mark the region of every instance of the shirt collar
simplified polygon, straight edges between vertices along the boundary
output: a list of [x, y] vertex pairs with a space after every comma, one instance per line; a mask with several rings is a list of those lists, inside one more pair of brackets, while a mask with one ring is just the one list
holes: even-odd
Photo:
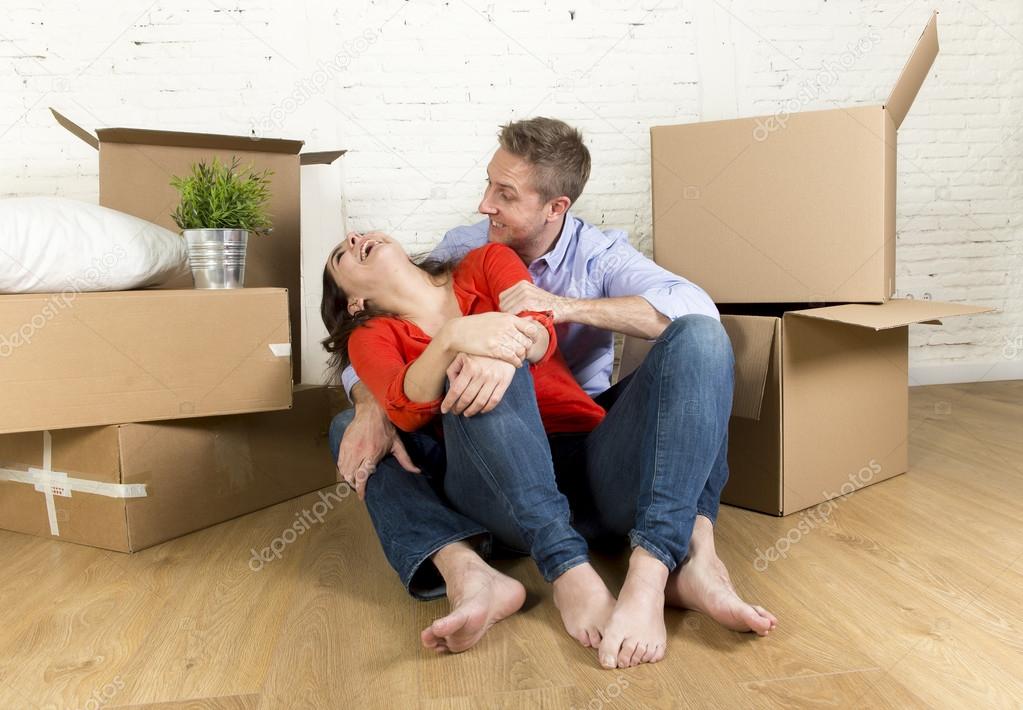
[[554, 249], [541, 256], [533, 262], [544, 261], [550, 270], [557, 271], [566, 257], [572, 235], [576, 232], [576, 220], [570, 211], [566, 213], [562, 230], [555, 244]]

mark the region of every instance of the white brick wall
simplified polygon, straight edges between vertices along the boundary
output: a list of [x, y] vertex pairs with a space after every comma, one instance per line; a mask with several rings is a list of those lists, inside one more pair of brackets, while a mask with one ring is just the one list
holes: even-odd
[[[348, 227], [388, 229], [413, 249], [428, 249], [448, 227], [473, 220], [496, 127], [509, 119], [543, 114], [561, 117], [583, 129], [594, 156], [593, 178], [576, 211], [595, 223], [625, 228], [644, 250], [650, 242], [648, 126], [769, 113], [794, 105], [810, 109], [882, 102], [934, 6], [940, 10], [941, 53], [899, 135], [898, 290], [905, 295], [993, 304], [1001, 313], [949, 321], [942, 329], [920, 326], [912, 330], [913, 377], [917, 382], [1023, 376], [1023, 241], [1020, 236], [1023, 192], [1023, 5], [1017, 0], [938, 0], [932, 3], [834, 0], [687, 1], [488, 3], [477, 0], [277, 3], [210, 0], [102, 3], [5, 0], [0, 13], [0, 195], [51, 193], [96, 199], [96, 154], [54, 124], [45, 107], [54, 105], [91, 126], [129, 125], [306, 138], [310, 148], [349, 147], [338, 171], [311, 178], [322, 211], [307, 222], [304, 247], [310, 282], [308, 326], [318, 327], [318, 266], [342, 226], [327, 204], [343, 183]], [[817, 73], [857, 43], [868, 48], [823, 92], [807, 91]], [[305, 362], [307, 380], [317, 379], [320, 359]]]

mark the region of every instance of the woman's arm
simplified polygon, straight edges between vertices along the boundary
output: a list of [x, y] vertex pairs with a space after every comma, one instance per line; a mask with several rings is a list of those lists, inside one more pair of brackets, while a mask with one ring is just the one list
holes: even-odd
[[429, 402], [439, 399], [443, 396], [447, 369], [458, 352], [452, 349], [449, 336], [442, 327], [441, 332], [433, 339], [424, 351], [405, 371], [403, 386], [404, 392], [408, 399], [414, 402]]
[[518, 368], [524, 361], [539, 362], [547, 352], [551, 337], [546, 328], [534, 320], [497, 312], [452, 318], [443, 326], [424, 351], [405, 372], [404, 389], [405, 395], [414, 402], [426, 402], [442, 397], [448, 368], [459, 352], [503, 360]]

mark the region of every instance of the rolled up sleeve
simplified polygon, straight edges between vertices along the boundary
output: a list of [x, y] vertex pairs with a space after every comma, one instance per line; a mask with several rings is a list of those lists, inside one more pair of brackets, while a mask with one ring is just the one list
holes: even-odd
[[384, 409], [391, 422], [398, 428], [407, 432], [418, 430], [431, 421], [440, 411], [441, 398], [426, 402], [414, 402], [405, 395], [404, 384], [407, 371], [414, 361], [406, 361], [399, 348], [397, 337], [389, 328], [381, 324], [378, 318], [369, 324], [358, 328], [352, 335], [349, 342], [349, 351], [353, 365], [358, 369], [363, 382]]
[[553, 311], [522, 311], [516, 314], [519, 317], [528, 318], [534, 320], [544, 326], [548, 333], [549, 337], [549, 342], [546, 350], [541, 359], [531, 365], [534, 367], [547, 362], [557, 350], [557, 337], [554, 325]]
[[596, 269], [602, 278], [604, 297], [642, 296], [656, 310], [671, 320], [690, 314], [701, 314], [720, 319], [717, 308], [707, 293], [697, 285], [661, 267], [630, 245], [624, 237], [618, 239], [600, 255], [591, 269]]
[[343, 369], [341, 376], [341, 382], [349, 402], [354, 403], [352, 396], [352, 390], [355, 385], [361, 381], [358, 375], [357, 375], [353, 366], [350, 364]]

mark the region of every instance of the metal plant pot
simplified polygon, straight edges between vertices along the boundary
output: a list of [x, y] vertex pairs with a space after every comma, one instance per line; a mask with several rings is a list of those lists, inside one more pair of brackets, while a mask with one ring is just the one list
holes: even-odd
[[236, 229], [187, 229], [182, 231], [186, 240], [190, 265], [196, 289], [211, 289], [240, 288], [244, 286], [245, 261], [248, 231]]

